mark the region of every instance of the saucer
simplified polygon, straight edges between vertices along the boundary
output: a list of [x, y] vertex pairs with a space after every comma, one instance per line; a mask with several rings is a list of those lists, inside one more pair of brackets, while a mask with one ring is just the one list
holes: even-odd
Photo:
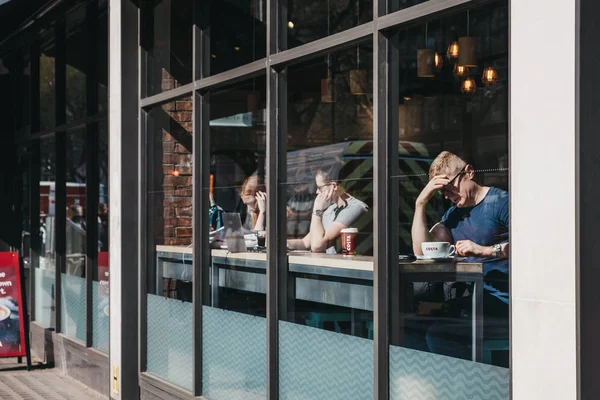
[[450, 261], [454, 260], [455, 256], [453, 254], [452, 256], [442, 257], [435, 257], [417, 256], [418, 261], [419, 260], [440, 261]]

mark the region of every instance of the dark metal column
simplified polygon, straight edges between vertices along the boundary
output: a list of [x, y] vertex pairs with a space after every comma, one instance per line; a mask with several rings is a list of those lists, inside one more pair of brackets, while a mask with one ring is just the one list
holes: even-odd
[[[97, 212], [99, 200], [99, 153], [98, 122], [92, 122], [87, 126], [86, 137], [86, 204], [87, 208], [86, 215], [86, 266], [85, 270], [86, 288], [86, 346], [91, 347], [93, 343], [93, 282], [98, 280], [98, 216]], [[92, 2], [87, 4], [86, 13], [87, 58], [86, 93], [87, 117], [98, 114], [98, 62], [97, 41], [98, 9], [96, 2]]]
[[575, 159], [578, 164], [578, 175], [576, 181], [578, 195], [576, 217], [579, 252], [577, 284], [578, 372], [578, 399], [600, 399], [600, 365], [598, 361], [600, 354], [600, 343], [597, 336], [600, 331], [600, 316], [598, 312], [600, 305], [600, 292], [597, 287], [600, 277], [597, 252], [597, 226], [600, 219], [600, 189], [598, 177], [600, 173], [600, 137], [597, 132], [600, 121], [600, 77], [598, 73], [600, 66], [600, 49], [597, 45], [600, 29], [597, 18], [600, 12], [600, 3], [594, 0], [577, 0], [578, 7], [576, 26], [577, 31], [576, 56], [577, 63], [576, 68], [576, 117], [578, 121], [576, 128], [578, 152]]
[[127, 400], [139, 398], [139, 323], [138, 314], [140, 275], [139, 250], [142, 245], [143, 237], [140, 233], [141, 200], [139, 194], [140, 171], [142, 171], [140, 149], [142, 143], [138, 121], [139, 111], [138, 7], [130, 0], [110, 0], [110, 72], [110, 134], [109, 142], [111, 175], [110, 180], [110, 269], [110, 354], [111, 398]]

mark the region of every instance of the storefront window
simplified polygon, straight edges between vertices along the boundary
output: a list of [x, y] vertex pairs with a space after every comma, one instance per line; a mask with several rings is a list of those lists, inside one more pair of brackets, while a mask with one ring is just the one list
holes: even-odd
[[267, 203], [266, 180], [266, 81], [263, 76], [245, 81], [227, 89], [210, 94], [210, 185], [208, 189], [211, 207], [206, 212], [209, 216], [211, 263], [203, 267], [210, 270], [210, 298], [203, 308], [202, 328], [203, 336], [203, 396], [212, 400], [238, 398], [266, 398], [266, 245]]
[[142, 24], [143, 28], [141, 40], [147, 55], [145, 60], [146, 66], [146, 90], [148, 96], [164, 92], [186, 84], [192, 82], [192, 38], [193, 17], [194, 13], [192, 0], [161, 0], [153, 2], [141, 2], [142, 12]]
[[[505, 1], [479, 7], [398, 31], [392, 42], [399, 55], [397, 99], [399, 130], [388, 134], [398, 138], [398, 171], [392, 178], [399, 191], [397, 231], [400, 251], [398, 268], [392, 267], [390, 282], [390, 399], [441, 398], [450, 392], [455, 397], [467, 398], [480, 391], [490, 397], [509, 399], [509, 323], [508, 314], [509, 288], [508, 107], [508, 8]], [[460, 45], [455, 55], [444, 51], [456, 41]]]
[[55, 58], [56, 48], [53, 41], [51, 43], [43, 47], [39, 56], [40, 58], [40, 94], [39, 92], [40, 100], [40, 128], [42, 131], [54, 128], [56, 120], [56, 114], [55, 110], [56, 102], [55, 93], [56, 95], [55, 76], [56, 71]]
[[85, 7], [79, 7], [67, 16], [66, 47], [66, 121], [70, 122], [79, 120], [86, 117], [86, 86], [88, 55], [89, 53], [86, 48]]
[[283, 17], [287, 26], [283, 27], [287, 45], [280, 50], [289, 49], [338, 33], [371, 21], [373, 14], [373, 5], [372, 0], [312, 0], [308, 1], [284, 0], [281, 8], [285, 14]]
[[86, 216], [89, 211], [86, 202], [86, 163], [85, 130], [78, 130], [66, 135], [66, 211], [65, 235], [66, 249], [66, 261], [61, 276], [62, 303], [61, 328], [66, 335], [84, 342], [86, 338], [85, 296], [86, 256], [86, 235], [87, 229]]
[[40, 224], [40, 239], [41, 245], [39, 258], [35, 272], [35, 321], [44, 327], [55, 327], [54, 313], [55, 309], [55, 286], [56, 252], [55, 218], [56, 210], [56, 142], [53, 137], [40, 142], [41, 149], [40, 166], [40, 208], [39, 212]]
[[[266, 54], [266, 23], [267, 15], [266, 10], [267, 2], [263, 0], [242, 1], [238, 0], [212, 0], [210, 4], [210, 76], [264, 58]], [[230, 28], [235, 25], [235, 29]]]
[[147, 114], [146, 169], [146, 199], [147, 203], [146, 236], [147, 315], [147, 371], [188, 390], [192, 390], [193, 353], [192, 300], [192, 238], [193, 234], [192, 171], [192, 101], [190, 96], [152, 108]]
[[109, 300], [109, 210], [108, 206], [109, 202], [108, 167], [108, 133], [107, 124], [105, 121], [98, 124], [98, 161], [99, 165], [98, 170], [99, 178], [97, 217], [97, 241], [98, 245], [97, 262], [97, 271], [93, 276], [92, 298], [93, 306], [93, 331], [92, 342], [94, 347], [104, 352], [108, 353], [109, 335], [109, 322], [108, 318], [110, 313]]
[[287, 310], [282, 311], [283, 320], [279, 322], [280, 392], [283, 398], [323, 398], [323, 393], [334, 393], [336, 398], [371, 398], [373, 390], [373, 136], [372, 49], [370, 42], [319, 58], [288, 67], [287, 128], [287, 179], [283, 184], [287, 193], [287, 245], [289, 249], [286, 282], [281, 283], [280, 290], [287, 301]]

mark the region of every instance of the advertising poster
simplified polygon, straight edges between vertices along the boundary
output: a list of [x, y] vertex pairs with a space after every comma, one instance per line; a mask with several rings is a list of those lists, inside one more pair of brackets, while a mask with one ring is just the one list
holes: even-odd
[[19, 262], [19, 258], [17, 253], [4, 252], [0, 254], [0, 357], [15, 357], [26, 356], [26, 345], [24, 333], [24, 316], [22, 304], [21, 282]]

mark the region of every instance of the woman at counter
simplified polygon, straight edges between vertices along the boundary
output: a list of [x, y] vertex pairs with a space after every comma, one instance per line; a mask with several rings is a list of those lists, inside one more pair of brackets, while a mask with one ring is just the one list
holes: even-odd
[[315, 179], [317, 187], [317, 196], [314, 202], [309, 232], [303, 239], [291, 239], [287, 241], [288, 248], [299, 250], [310, 250], [314, 252], [324, 252], [331, 254], [336, 254], [335, 243], [342, 230], [350, 227], [364, 214], [368, 212], [369, 208], [365, 203], [347, 193], [336, 179], [337, 175], [336, 168], [327, 171], [321, 170], [317, 171]]
[[264, 178], [257, 175], [251, 175], [242, 184], [240, 196], [243, 204], [242, 209], [240, 212], [243, 227], [249, 230], [260, 231], [265, 230], [266, 220], [266, 189], [264, 181]]

